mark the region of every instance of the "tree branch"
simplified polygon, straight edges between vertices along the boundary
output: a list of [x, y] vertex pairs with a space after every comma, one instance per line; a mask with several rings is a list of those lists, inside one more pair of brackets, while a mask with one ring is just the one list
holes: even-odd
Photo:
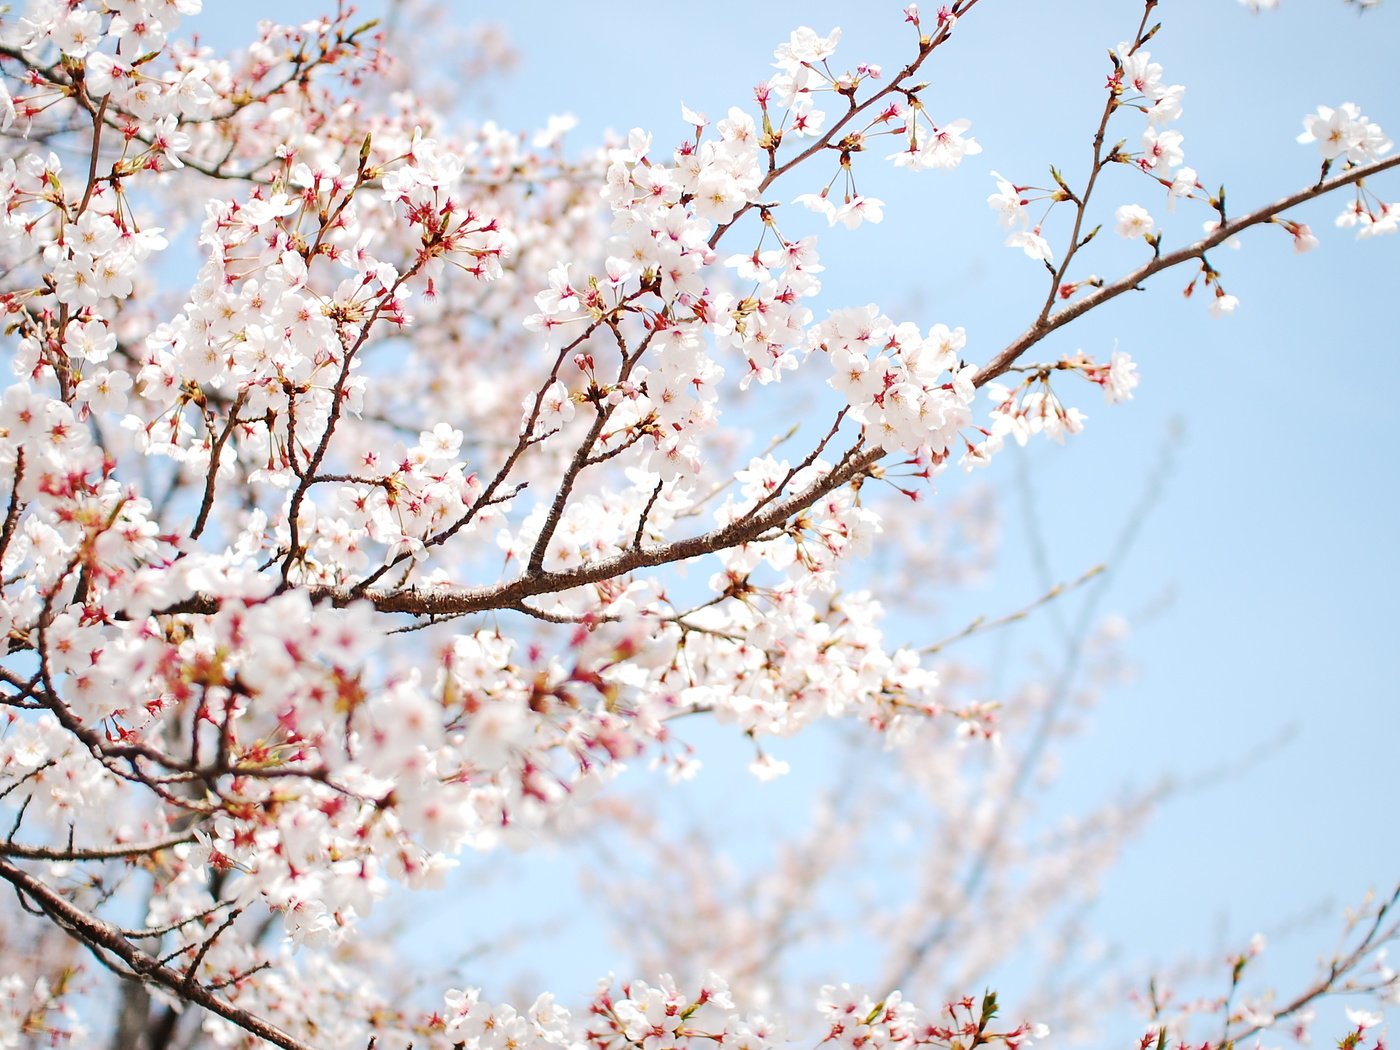
[[128, 977], [164, 988], [178, 997], [201, 1006], [236, 1025], [249, 1033], [285, 1050], [317, 1050], [314, 1046], [296, 1039], [260, 1017], [236, 1006], [199, 983], [186, 981], [186, 975], [160, 963], [154, 958], [130, 943], [116, 926], [83, 910], [47, 884], [0, 858], [0, 877], [11, 883], [21, 898], [30, 900], [73, 938], [90, 949], [111, 969], [110, 962], [102, 953], [108, 953], [129, 967]]

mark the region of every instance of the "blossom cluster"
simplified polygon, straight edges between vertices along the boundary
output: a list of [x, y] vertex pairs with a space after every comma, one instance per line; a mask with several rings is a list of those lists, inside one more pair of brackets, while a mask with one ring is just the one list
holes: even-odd
[[[640, 128], [574, 160], [564, 147], [574, 119], [555, 114], [535, 134], [455, 124], [407, 87], [373, 26], [355, 24], [351, 9], [295, 27], [265, 23], [243, 54], [225, 59], [176, 35], [200, 0], [38, 0], [0, 19], [0, 294], [12, 377], [0, 397], [0, 638], [0, 797], [8, 816], [0, 872], [91, 943], [109, 935], [142, 956], [140, 971], [178, 999], [198, 986], [224, 1006], [208, 1030], [231, 1045], [248, 1014], [347, 1047], [370, 1033], [472, 1047], [777, 1045], [779, 1028], [741, 1010], [718, 978], [685, 995], [669, 980], [601, 989], [581, 1022], [545, 997], [524, 1014], [461, 991], [421, 1018], [376, 988], [356, 929], [393, 887], [436, 885], [465, 850], [525, 843], [574, 819], [628, 763], [648, 762], [682, 778], [700, 765], [677, 736], [677, 720], [704, 713], [754, 742], [758, 776], [780, 772], [761, 744], [831, 718], [857, 722], [894, 746], [937, 724], [956, 740], [995, 740], [993, 704], [954, 702], [929, 655], [885, 637], [881, 599], [841, 575], [882, 536], [889, 503], [872, 482], [986, 463], [1006, 441], [1077, 433], [1085, 417], [1050, 388], [1067, 371], [1123, 401], [1138, 381], [1127, 352], [1023, 365], [1019, 350], [978, 368], [963, 327], [895, 321], [874, 304], [817, 311], [825, 265], [810, 215], [853, 229], [882, 219], [884, 202], [859, 190], [857, 168], [880, 143], [893, 167], [949, 171], [982, 151], [966, 120], [934, 121], [915, 76], [971, 6], [904, 12], [918, 37], [915, 58], [892, 77], [874, 63], [832, 66], [841, 35], [801, 27], [777, 47], [769, 79], [717, 121], [683, 106], [683, 141], [668, 150]], [[990, 1030], [995, 1001], [956, 1001], [935, 1017], [840, 987], [822, 994], [826, 1039], [857, 1050], [996, 1042], [1023, 1047], [1034, 1029]], [[1141, 149], [1104, 156], [1187, 198], [1199, 187], [1180, 150], [1181, 86], [1165, 84], [1140, 35], [1114, 52], [1108, 107], [1144, 113]], [[742, 440], [720, 420], [765, 414], [783, 385], [805, 380], [829, 419], [800, 453]], [[1057, 173], [1054, 191], [999, 183], [992, 201], [1016, 246], [1053, 269], [1055, 254], [1028, 210], [1033, 198], [1088, 209]], [[1349, 103], [1307, 124], [1326, 160], [1365, 165], [1390, 145]], [[53, 987], [0, 979], [0, 1035], [71, 1027]], [[1160, 233], [1144, 207], [1123, 205], [1117, 231], [1160, 250]], [[1359, 194], [1354, 216], [1371, 233], [1395, 226], [1396, 211]], [[1056, 283], [1032, 344], [1055, 327], [1051, 307], [1104, 280]], [[374, 1006], [335, 1022], [346, 1001]]]
[[812, 336], [831, 361], [834, 374], [828, 383], [850, 403], [852, 415], [886, 447], [918, 451], [925, 448], [936, 460], [945, 457], [971, 419], [969, 407], [975, 393], [971, 382], [976, 370], [964, 362], [959, 354], [966, 344], [965, 330], [936, 324], [925, 336], [911, 323], [897, 325], [871, 307], [833, 312]]
[[[1316, 143], [1326, 166], [1342, 160], [1350, 167], [1379, 159], [1391, 150], [1393, 143], [1376, 123], [1365, 117], [1354, 103], [1346, 102], [1337, 107], [1319, 106], [1315, 114], [1304, 116], [1304, 131], [1297, 137], [1300, 144]], [[1356, 227], [1358, 238], [1400, 232], [1400, 203], [1384, 201], [1370, 193], [1363, 184], [1358, 183], [1355, 198], [1336, 219], [1336, 225], [1343, 228]]]

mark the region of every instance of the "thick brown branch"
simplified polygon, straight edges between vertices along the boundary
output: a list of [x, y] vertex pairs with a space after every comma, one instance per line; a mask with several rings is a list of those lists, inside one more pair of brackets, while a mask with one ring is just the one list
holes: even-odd
[[0, 858], [0, 877], [11, 883], [21, 898], [33, 903], [78, 942], [92, 949], [106, 965], [108, 956], [114, 956], [139, 980], [165, 988], [180, 998], [203, 1007], [254, 1035], [286, 1050], [316, 1050], [312, 1045], [298, 1040], [260, 1017], [236, 1006], [199, 983], [187, 981], [186, 975], [162, 964], [127, 940], [116, 926], [80, 908], [47, 884], [18, 867]]
[[[749, 542], [776, 528], [829, 493], [868, 471], [886, 452], [877, 447], [854, 456], [800, 492], [753, 515], [746, 516], [711, 531], [674, 542], [641, 547], [564, 571], [528, 573], [504, 584], [485, 587], [457, 589], [442, 588], [360, 592], [352, 587], [306, 586], [313, 600], [342, 605], [363, 597], [381, 612], [431, 616], [451, 616], [497, 609], [516, 608], [524, 599], [614, 578], [637, 569], [684, 561]], [[222, 601], [217, 595], [199, 594], [161, 610], [163, 614], [216, 612]]]
[[146, 856], [192, 840], [194, 834], [187, 832], [148, 842], [124, 844], [103, 848], [81, 849], [77, 848], [29, 846], [11, 842], [0, 842], [0, 855], [23, 859], [67, 862], [123, 859]]

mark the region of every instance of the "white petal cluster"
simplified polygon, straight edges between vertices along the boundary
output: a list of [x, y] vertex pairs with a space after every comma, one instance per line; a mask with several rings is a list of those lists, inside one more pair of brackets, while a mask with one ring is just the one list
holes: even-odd
[[1345, 102], [1337, 107], [1319, 106], [1316, 112], [1303, 117], [1304, 130], [1296, 140], [1301, 144], [1316, 143], [1323, 159], [1329, 161], [1343, 158], [1351, 164], [1362, 164], [1379, 158], [1392, 148], [1393, 143], [1376, 123], [1368, 119], [1353, 102]]
[[926, 335], [910, 323], [896, 324], [872, 306], [835, 312], [813, 331], [813, 344], [829, 357], [834, 375], [827, 382], [847, 400], [854, 418], [860, 421], [884, 447], [923, 451], [940, 460], [956, 443], [960, 431], [969, 424], [973, 370], [964, 365], [958, 354], [966, 344], [965, 331], [936, 324]]

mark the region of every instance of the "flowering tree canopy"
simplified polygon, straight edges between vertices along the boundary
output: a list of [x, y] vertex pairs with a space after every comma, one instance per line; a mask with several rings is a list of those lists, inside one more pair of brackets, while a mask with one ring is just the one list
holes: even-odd
[[[393, 52], [396, 36], [348, 8], [300, 27], [264, 23], [243, 51], [221, 56], [190, 35], [201, 0], [32, 0], [0, 15], [0, 299], [9, 372], [0, 404], [0, 706], [0, 877], [14, 893], [0, 940], [0, 1046], [86, 1045], [108, 1010], [118, 1046], [741, 1048], [763, 1050], [788, 1038], [765, 1009], [764, 944], [731, 944], [738, 972], [685, 977], [685, 936], [658, 933], [658, 972], [602, 986], [570, 1010], [546, 994], [518, 1009], [466, 989], [393, 979], [359, 927], [389, 893], [438, 883], [459, 856], [591, 829], [616, 811], [603, 785], [638, 760], [683, 777], [696, 761], [673, 737], [676, 719], [703, 715], [754, 741], [756, 776], [783, 772], [762, 743], [828, 720], [850, 722], [921, 759], [906, 772], [968, 817], [961, 846], [979, 883], [996, 859], [998, 809], [969, 796], [958, 766], [1030, 738], [1053, 702], [969, 700], [947, 682], [937, 654], [886, 642], [880, 593], [848, 587], [860, 554], [900, 541], [902, 521], [943, 472], [986, 468], [1006, 447], [1081, 431], [1080, 398], [1131, 399], [1139, 377], [1129, 353], [1036, 355], [1056, 331], [1170, 270], [1215, 315], [1235, 310], [1215, 253], [1253, 227], [1278, 226], [1301, 252], [1319, 240], [1290, 210], [1321, 196], [1336, 199], [1337, 225], [1367, 238], [1400, 229], [1392, 143], [1362, 104], [1335, 98], [1300, 116], [1297, 178], [1243, 208], [1188, 163], [1178, 122], [1186, 93], [1154, 58], [1157, 0], [1146, 0], [1106, 29], [1102, 100], [1082, 170], [991, 173], [988, 230], [1045, 277], [1021, 334], [1002, 347], [978, 346], [953, 317], [909, 319], [823, 299], [818, 228], [880, 222], [885, 204], [861, 190], [882, 163], [939, 177], [984, 151], [952, 93], [931, 94], [927, 71], [996, 17], [994, 0], [905, 9], [905, 55], [840, 55], [840, 30], [795, 29], [752, 94], [716, 116], [681, 107], [675, 128], [631, 131], [590, 151], [566, 145], [567, 116], [531, 133], [454, 123]], [[855, 1048], [1026, 1046], [1044, 1026], [999, 1018], [996, 994], [966, 987], [916, 1009], [895, 988], [921, 972], [950, 932], [916, 923], [893, 926], [890, 988], [824, 987], [814, 1021], [789, 1020], [793, 1034]], [[1397, 981], [1376, 954], [1395, 927], [1384, 899], [1363, 912], [1323, 980], [1270, 1006], [1213, 1003], [1221, 1047], [1266, 1029], [1299, 1030], [1313, 1000], [1340, 989], [1394, 997]], [[1093, 853], [1095, 829], [1034, 873], [1045, 896], [1061, 893]], [[989, 798], [1020, 796], [1035, 744], [990, 778]], [[1095, 274], [1095, 250], [1123, 237], [1137, 260], [1117, 277]], [[1183, 1037], [1165, 1006], [1153, 999], [1143, 1049]], [[1169, 210], [1199, 212], [1200, 237], [1174, 242], [1158, 220]], [[1352, 1047], [1377, 1022], [1363, 1001], [1353, 1012]], [[80, 972], [66, 945], [81, 945], [102, 966]], [[786, 877], [799, 884], [819, 865], [796, 862]]]

